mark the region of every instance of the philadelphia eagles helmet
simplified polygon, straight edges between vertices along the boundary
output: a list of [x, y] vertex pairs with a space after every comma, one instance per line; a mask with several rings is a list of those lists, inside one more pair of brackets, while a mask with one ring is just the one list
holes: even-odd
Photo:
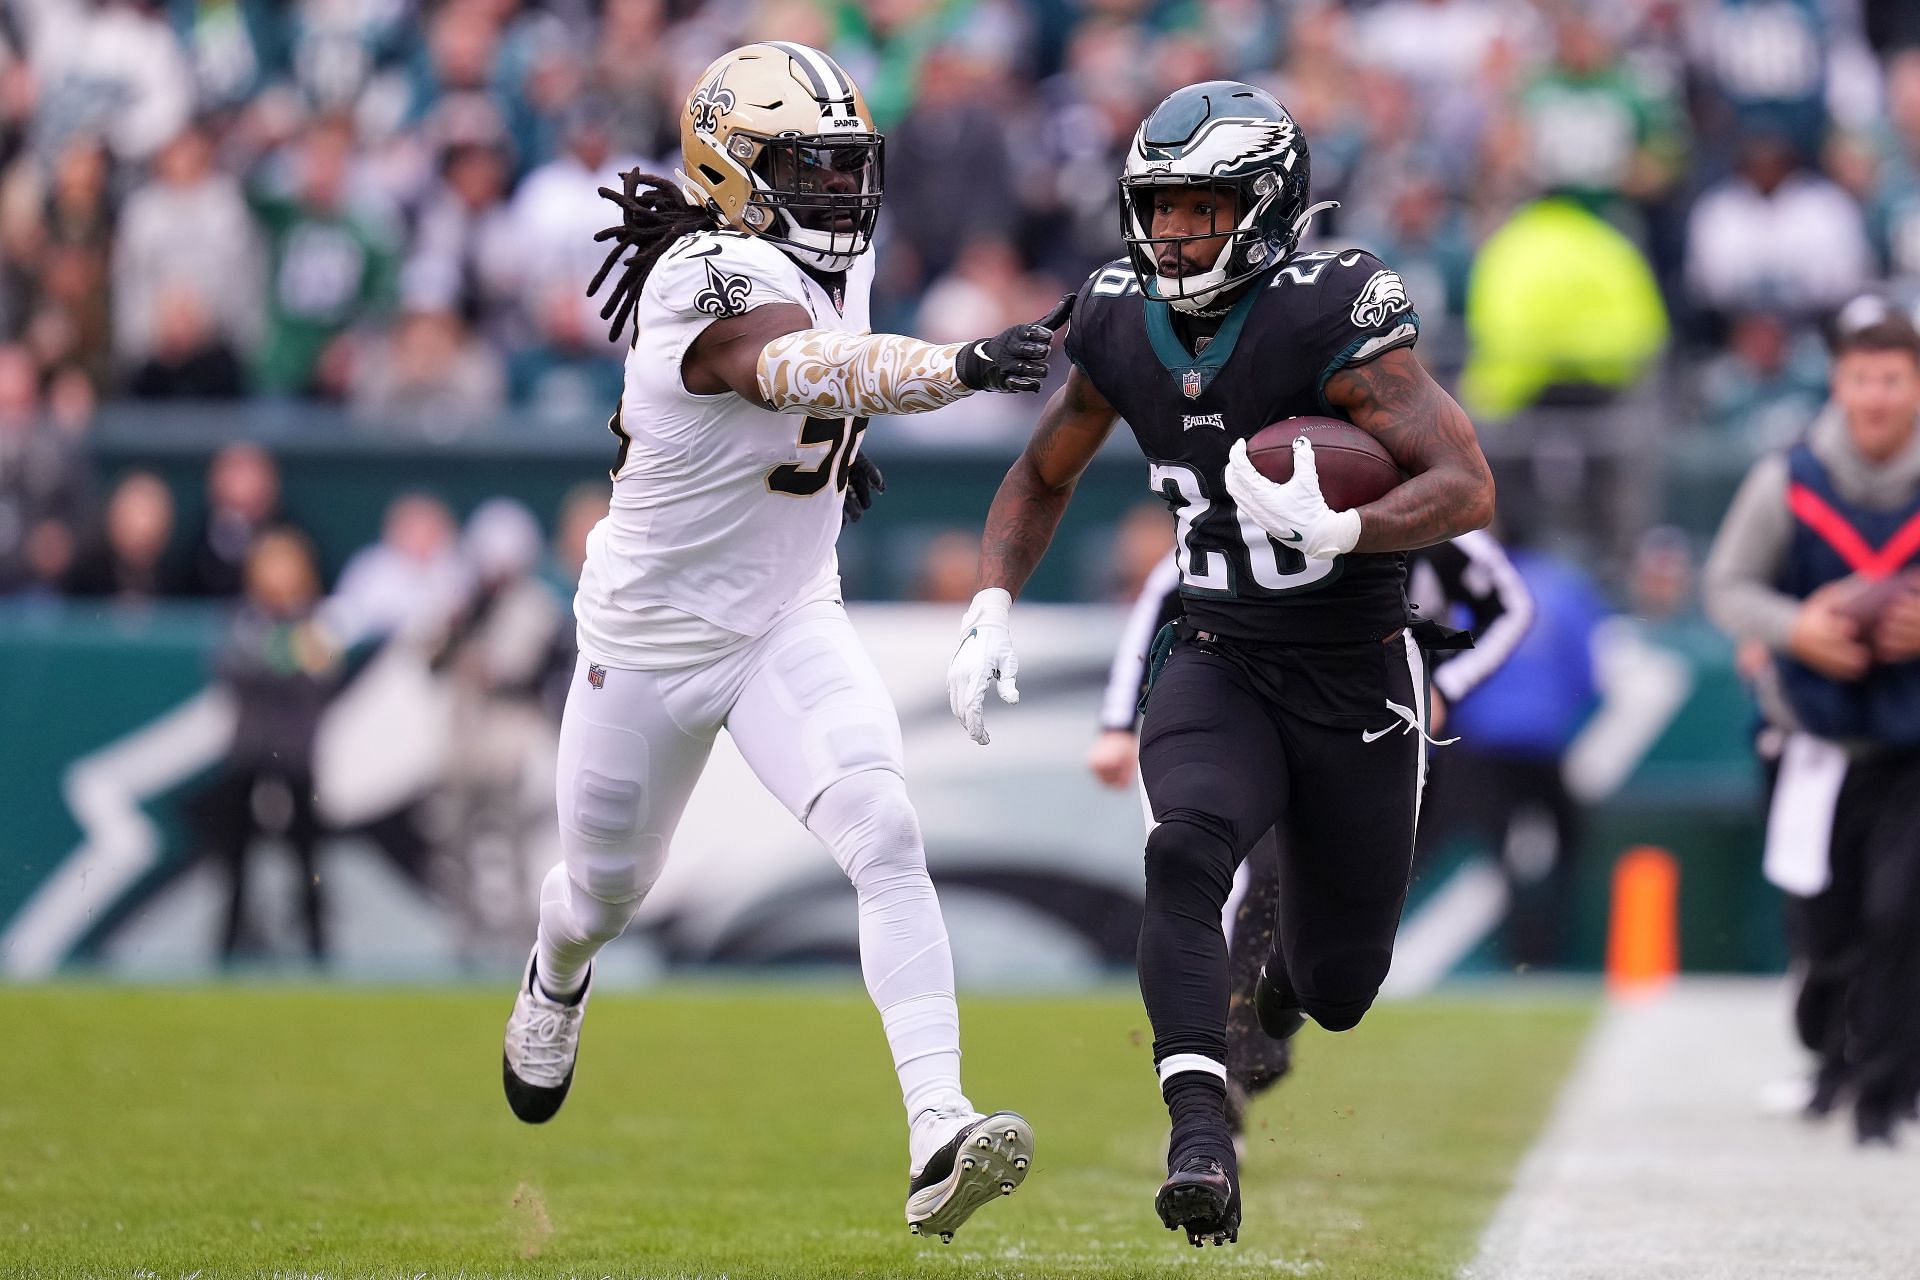
[[[1231, 81], [1212, 81], [1181, 88], [1155, 107], [1135, 133], [1119, 183], [1123, 229], [1130, 262], [1146, 296], [1192, 313], [1206, 309], [1228, 290], [1278, 265], [1293, 254], [1312, 216], [1333, 203], [1310, 206], [1310, 163], [1308, 145], [1296, 122], [1272, 95], [1249, 84]], [[1151, 234], [1154, 193], [1170, 187], [1231, 188], [1238, 214], [1235, 224], [1201, 236], [1155, 237]], [[1209, 238], [1225, 232], [1229, 237], [1210, 269], [1187, 277], [1159, 275], [1156, 252], [1161, 246]]]

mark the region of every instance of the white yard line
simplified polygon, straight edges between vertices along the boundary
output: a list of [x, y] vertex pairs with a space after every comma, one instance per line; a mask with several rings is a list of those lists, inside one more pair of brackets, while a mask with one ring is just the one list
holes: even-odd
[[1778, 981], [1712, 980], [1684, 982], [1647, 1001], [1615, 1004], [1605, 1012], [1543, 1133], [1462, 1276], [1468, 1280], [1910, 1280], [1920, 1277], [1920, 1130], [1910, 1126], [1900, 1151], [1861, 1151], [1852, 1142], [1850, 1115], [1837, 1115], [1824, 1125], [1762, 1114], [1757, 1097], [1764, 1084], [1803, 1069], [1805, 1059], [1791, 1040], [1786, 994]]

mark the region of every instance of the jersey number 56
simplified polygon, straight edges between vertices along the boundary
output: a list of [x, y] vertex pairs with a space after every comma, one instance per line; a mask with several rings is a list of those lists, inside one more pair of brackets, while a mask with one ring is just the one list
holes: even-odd
[[795, 463], [783, 464], [772, 469], [765, 478], [769, 491], [800, 497], [808, 497], [818, 493], [831, 481], [837, 492], [844, 492], [860, 437], [868, 427], [867, 417], [835, 418], [810, 417], [804, 420], [797, 443], [800, 449], [828, 446], [825, 456], [811, 468]]

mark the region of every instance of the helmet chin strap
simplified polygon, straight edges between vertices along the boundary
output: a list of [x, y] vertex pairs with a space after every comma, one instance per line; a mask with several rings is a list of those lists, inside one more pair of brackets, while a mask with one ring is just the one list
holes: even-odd
[[1197, 280], [1220, 276], [1221, 272], [1211, 271], [1196, 277], [1176, 277], [1156, 276], [1156, 285], [1164, 301], [1175, 310], [1185, 314], [1200, 316], [1210, 316], [1224, 314], [1228, 307], [1208, 308], [1207, 304], [1213, 301], [1224, 289], [1224, 282], [1216, 280], [1205, 284], [1197, 291], [1189, 292], [1183, 288]]
[[683, 169], [676, 167], [671, 172], [678, 182], [683, 196], [689, 204], [714, 208], [713, 204], [706, 194], [689, 176]]
[[776, 244], [791, 256], [819, 270], [831, 272], [848, 270], [868, 246], [864, 245], [852, 251], [838, 251], [807, 241], [811, 238], [825, 236], [830, 242], [838, 233], [814, 232], [796, 225], [790, 214], [782, 213], [788, 223], [788, 231]]
[[1311, 222], [1319, 213], [1339, 208], [1342, 203], [1334, 200], [1326, 200], [1314, 204], [1302, 212], [1296, 219], [1292, 228], [1294, 239], [1296, 246], [1304, 238]]
[[1190, 277], [1172, 277], [1156, 274], [1156, 286], [1162, 297], [1172, 308], [1185, 314], [1200, 316], [1212, 316], [1224, 314], [1230, 306], [1208, 307], [1237, 281], [1228, 281], [1226, 262], [1234, 250], [1237, 238], [1244, 227], [1230, 234], [1217, 255], [1214, 264], [1206, 271]]

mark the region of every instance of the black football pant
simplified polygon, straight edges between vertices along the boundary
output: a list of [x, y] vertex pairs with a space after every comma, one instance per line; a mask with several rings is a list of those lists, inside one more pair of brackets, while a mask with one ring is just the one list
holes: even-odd
[[1291, 1040], [1273, 1040], [1259, 1025], [1252, 1000], [1259, 973], [1274, 950], [1280, 898], [1280, 859], [1278, 831], [1269, 829], [1246, 855], [1236, 881], [1240, 887], [1238, 898], [1231, 898], [1228, 925], [1230, 995], [1226, 1028], [1228, 1078], [1237, 1089], [1229, 1093], [1230, 1114], [1286, 1075], [1292, 1066]]
[[[1252, 1002], [1257, 980], [1274, 947], [1280, 899], [1280, 858], [1278, 830], [1271, 830], [1256, 841], [1236, 875], [1237, 896], [1230, 897], [1227, 924], [1229, 948], [1228, 1077], [1235, 1088], [1229, 1091], [1229, 1116], [1286, 1076], [1293, 1067], [1292, 1040], [1274, 1040], [1260, 1027]], [[1439, 843], [1430, 840], [1438, 813], [1434, 799], [1448, 787], [1448, 754], [1430, 751], [1411, 879], [1418, 881]]]
[[1820, 1056], [1822, 1079], [1844, 1079], [1856, 1089], [1862, 1112], [1889, 1114], [1909, 1103], [1920, 1080], [1920, 750], [1909, 750], [1851, 763], [1838, 796], [1831, 842], [1829, 886], [1815, 897], [1795, 900], [1795, 922], [1807, 969], [1795, 1011], [1802, 1041]]
[[[1156, 825], [1147, 840], [1145, 907], [1138, 952], [1141, 991], [1154, 1029], [1156, 1066], [1177, 1055], [1194, 1055], [1225, 1066], [1230, 973], [1221, 917], [1238, 863], [1269, 828], [1281, 826], [1280, 916], [1274, 952], [1306, 1012], [1328, 1030], [1347, 1030], [1361, 1021], [1386, 975], [1408, 884], [1425, 743], [1416, 730], [1381, 706], [1375, 728], [1331, 727], [1304, 718], [1257, 691], [1243, 659], [1204, 642], [1182, 641], [1155, 681], [1141, 732], [1140, 768]], [[1424, 678], [1416, 685], [1417, 663], [1397, 637], [1386, 648], [1384, 696], [1408, 708], [1425, 708]]]

